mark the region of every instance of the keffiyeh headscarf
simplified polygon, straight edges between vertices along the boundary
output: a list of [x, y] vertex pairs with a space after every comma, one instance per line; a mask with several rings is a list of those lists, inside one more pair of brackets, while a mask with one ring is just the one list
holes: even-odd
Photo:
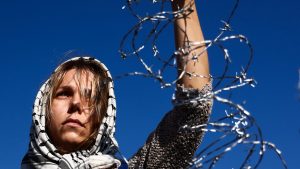
[[46, 122], [46, 104], [49, 93], [50, 86], [49, 85], [49, 79], [44, 83], [40, 89], [36, 97], [33, 108], [32, 123], [30, 134], [30, 140], [29, 149], [22, 161], [21, 168], [24, 169], [71, 169], [112, 168], [118, 168], [120, 165], [120, 161], [113, 156], [118, 149], [116, 141], [114, 137], [115, 128], [116, 104], [111, 75], [106, 66], [96, 59], [88, 57], [76, 57], [65, 62], [81, 59], [98, 62], [107, 73], [109, 80], [108, 84], [109, 92], [108, 107], [99, 129], [94, 145], [89, 150], [82, 150], [63, 155], [59, 153], [55, 146], [51, 142], [45, 128]]

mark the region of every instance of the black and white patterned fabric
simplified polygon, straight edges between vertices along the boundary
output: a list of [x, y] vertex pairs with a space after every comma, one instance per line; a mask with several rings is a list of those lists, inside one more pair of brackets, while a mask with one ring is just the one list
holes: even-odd
[[48, 80], [44, 83], [37, 94], [33, 107], [32, 120], [32, 124], [30, 134], [30, 140], [29, 149], [22, 161], [21, 168], [24, 169], [70, 169], [111, 168], [118, 168], [120, 165], [120, 161], [113, 156], [119, 147], [114, 137], [115, 129], [116, 108], [116, 104], [112, 79], [110, 73], [105, 65], [96, 59], [88, 57], [75, 57], [65, 62], [80, 59], [92, 60], [99, 63], [106, 71], [110, 80], [108, 84], [109, 88], [109, 98], [107, 111], [101, 125], [94, 145], [88, 150], [84, 150], [78, 151], [68, 154], [61, 155], [56, 148], [51, 142], [45, 130], [45, 125], [46, 103], [50, 88]]

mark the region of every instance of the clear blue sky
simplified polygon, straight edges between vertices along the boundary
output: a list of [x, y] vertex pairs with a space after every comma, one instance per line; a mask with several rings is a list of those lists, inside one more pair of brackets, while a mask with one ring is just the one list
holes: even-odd
[[[0, 143], [0, 156], [1, 168], [10, 169], [18, 168], [29, 142], [29, 133], [32, 105], [36, 94], [41, 84], [45, 81], [56, 66], [61, 62], [63, 53], [73, 49], [93, 55], [104, 62], [110, 69], [113, 75], [117, 75], [134, 70], [135, 60], [131, 59], [123, 61], [118, 54], [118, 49], [122, 37], [136, 21], [126, 10], [122, 10], [123, 1], [99, 1], [94, 0], [86, 1], [81, 0], [72, 1], [68, 0], [60, 1], [39, 1], [35, 0], [23, 1], [12, 0], [2, 1], [0, 3], [0, 43], [1, 59], [0, 63], [1, 81], [0, 85], [1, 95], [1, 121], [0, 125], [2, 132]], [[276, 0], [241, 0], [240, 6], [234, 18], [232, 25], [235, 32], [246, 35], [254, 46], [254, 62], [248, 75], [254, 77], [258, 83], [257, 88], [245, 88], [244, 92], [240, 92], [235, 95], [238, 101], [247, 100], [246, 107], [257, 120], [262, 129], [265, 139], [274, 143], [281, 149], [289, 167], [293, 169], [299, 168], [300, 138], [300, 91], [297, 91], [300, 63], [299, 51], [300, 37], [299, 32], [300, 2], [295, 0], [280, 1]], [[119, 142], [121, 150], [125, 156], [130, 157], [144, 142], [148, 135], [155, 127], [164, 114], [171, 108], [171, 99], [172, 89], [162, 90], [157, 83], [152, 80], [136, 77], [131, 77], [115, 81], [118, 108], [117, 129], [116, 136]], [[204, 33], [206, 38], [212, 38], [217, 34], [221, 19], [226, 19], [234, 1], [213, 1], [198, 1], [199, 11]], [[279, 161], [272, 153], [267, 153], [261, 168], [281, 169]], [[166, 33], [162, 51], [168, 53], [173, 51], [173, 43], [172, 32]], [[219, 69], [224, 64], [214, 61], [214, 52], [210, 53], [212, 71]], [[241, 49], [232, 47], [233, 54], [239, 55]], [[233, 61], [243, 61], [243, 58], [233, 57]], [[141, 7], [139, 11], [147, 11], [146, 7]], [[213, 110], [219, 110], [215, 106]]]

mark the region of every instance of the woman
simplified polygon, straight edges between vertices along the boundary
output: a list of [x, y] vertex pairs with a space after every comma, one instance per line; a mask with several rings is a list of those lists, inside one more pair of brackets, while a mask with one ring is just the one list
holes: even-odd
[[[117, 143], [114, 138], [115, 126], [115, 109], [116, 105], [114, 96], [112, 78], [107, 68], [99, 61], [90, 57], [76, 57], [65, 62], [59, 66], [41, 88], [37, 95], [34, 105], [33, 116], [33, 121], [30, 136], [31, 139], [29, 149], [22, 161], [22, 168], [58, 168], [69, 169], [76, 168], [80, 169], [89, 168], [118, 168], [121, 162], [113, 156], [117, 150]], [[185, 75], [178, 81], [174, 109], [166, 114], [156, 129], [150, 135], [145, 144], [128, 162], [128, 168], [184, 168], [188, 166], [193, 154], [199, 145], [203, 134], [201, 131], [183, 131], [179, 128], [185, 125], [197, 125], [206, 123], [211, 110], [212, 100], [207, 94], [211, 89], [210, 78], [191, 78]], [[186, 62], [187, 60], [203, 51], [203, 47], [192, 49], [185, 46], [190, 42], [204, 40], [200, 26], [194, 2], [192, 1], [193, 12], [183, 16], [175, 22], [175, 40], [177, 49], [189, 50], [188, 54], [184, 53], [178, 54], [177, 59], [178, 74], [180, 75], [184, 69], [187, 72], [193, 72], [204, 77], [209, 77], [208, 61], [206, 52], [202, 53], [198, 59], [192, 62]], [[190, 2], [187, 0], [177, 0], [172, 3], [173, 10], [177, 10]]]

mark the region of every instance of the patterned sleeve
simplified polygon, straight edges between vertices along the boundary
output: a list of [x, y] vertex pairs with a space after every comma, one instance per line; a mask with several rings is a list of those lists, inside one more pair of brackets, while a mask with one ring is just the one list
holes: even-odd
[[194, 89], [188, 89], [180, 87], [177, 90], [175, 99], [173, 101], [174, 105], [174, 109], [166, 114], [155, 130], [155, 131], [150, 134], [145, 144], [129, 161], [129, 168], [186, 168], [191, 160], [202, 139], [204, 132], [200, 131], [193, 131], [179, 130], [186, 125], [191, 126], [203, 124], [207, 123], [211, 110], [212, 104], [212, 100], [209, 94], [211, 90], [211, 83], [208, 83], [201, 91]]

